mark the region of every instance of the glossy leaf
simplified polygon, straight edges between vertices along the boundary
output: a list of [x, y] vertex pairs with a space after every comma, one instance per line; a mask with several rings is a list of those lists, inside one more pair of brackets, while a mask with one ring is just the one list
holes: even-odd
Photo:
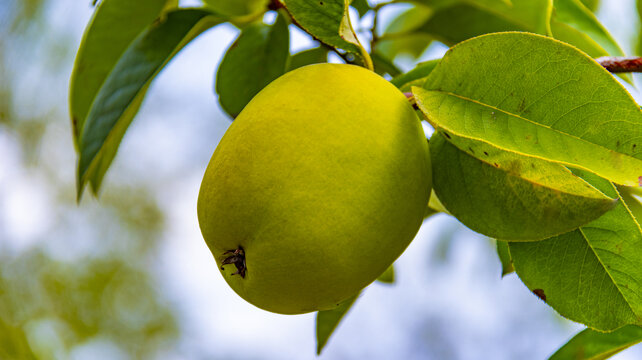
[[523, 33], [502, 33], [487, 35], [472, 39], [450, 49], [425, 82], [424, 89], [412, 88], [418, 105], [433, 126], [460, 136], [484, 141], [502, 149], [586, 169], [620, 184], [638, 185], [642, 176], [642, 113], [634, 100], [615, 78], [591, 58], [573, 47], [547, 37]]
[[377, 279], [378, 282], [389, 284], [393, 284], [395, 280], [395, 272], [394, 265], [390, 265]]
[[86, 183], [90, 182], [94, 193], [98, 192], [102, 179], [115, 155], [121, 140], [142, 101], [146, 90], [153, 79], [177, 52], [190, 41], [203, 31], [223, 21], [221, 17], [207, 10], [199, 9], [182, 9], [167, 13], [162, 20], [151, 25], [132, 42], [116, 64], [98, 93], [90, 111], [79, 139], [78, 188], [79, 199]]
[[349, 0], [281, 0], [287, 10], [298, 25], [312, 36], [320, 41], [337, 49], [343, 50], [355, 57], [355, 60], [370, 69], [373, 69], [372, 61], [368, 53], [361, 45], [351, 24], [349, 16]]
[[398, 87], [402, 91], [407, 92], [411, 91], [411, 87], [414, 86], [422, 87], [425, 81], [434, 68], [435, 68], [441, 59], [434, 59], [436, 60], [431, 60], [420, 63], [413, 69], [407, 72], [395, 77], [391, 80], [391, 83]]
[[508, 245], [509, 242], [498, 240], [496, 242], [496, 250], [500, 261], [502, 266], [502, 271], [501, 276], [503, 277], [509, 274], [514, 272], [513, 264]]
[[606, 196], [561, 165], [501, 150], [482, 142], [466, 139], [457, 139], [452, 135], [447, 135], [457, 146], [447, 140], [444, 134], [437, 132], [431, 137], [430, 148], [433, 171], [433, 189], [447, 210], [465, 225], [471, 229], [487, 236], [503, 240], [517, 240], [528, 241], [539, 240], [570, 231], [597, 218], [615, 206], [616, 201]]
[[216, 90], [222, 108], [232, 117], [236, 117], [250, 100], [262, 89], [273, 80], [285, 73], [289, 57], [289, 31], [287, 21], [280, 15], [272, 26], [261, 23], [256, 23], [246, 26], [224, 56], [217, 71], [216, 81]]
[[600, 332], [590, 329], [586, 329], [577, 334], [548, 359], [550, 360], [599, 360], [606, 359], [642, 341], [642, 328], [634, 325], [629, 325], [609, 333]]
[[335, 309], [317, 312], [316, 321], [317, 354], [321, 354], [321, 353], [329, 338], [335, 330], [345, 315], [355, 302], [359, 295], [359, 293], [353, 297], [343, 302]]
[[77, 54], [71, 78], [69, 99], [72, 122], [74, 143], [78, 146], [78, 139], [83, 128], [90, 108], [100, 88], [118, 60], [131, 42], [150, 24], [158, 17], [165, 6], [176, 1], [158, 0], [141, 1], [119, 0], [103, 0], [97, 7], [91, 21], [85, 31], [82, 42]]
[[287, 71], [291, 71], [300, 67], [312, 64], [321, 63], [327, 63], [328, 49], [322, 46], [317, 47], [301, 51], [291, 56], [288, 66]]
[[[629, 324], [642, 324], [642, 241], [642, 233], [640, 227], [623, 201], [619, 201], [616, 207], [596, 220], [574, 231], [546, 240], [535, 242], [510, 242], [509, 247], [516, 272], [524, 283], [535, 293], [563, 316], [601, 331], [612, 331]], [[609, 196], [618, 196], [617, 191], [611, 183], [590, 173], [576, 172], [597, 188]]]

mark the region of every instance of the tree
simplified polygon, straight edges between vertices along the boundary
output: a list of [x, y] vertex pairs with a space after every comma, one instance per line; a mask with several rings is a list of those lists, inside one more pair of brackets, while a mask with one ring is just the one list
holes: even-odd
[[[222, 107], [233, 119], [263, 87], [286, 72], [305, 65], [327, 61], [332, 53], [344, 62], [359, 65], [383, 75], [408, 96], [419, 114], [433, 129], [430, 141], [434, 189], [426, 214], [449, 213], [471, 229], [498, 240], [498, 252], [507, 273], [514, 270], [533, 293], [566, 318], [588, 326], [551, 358], [603, 358], [642, 340], [642, 286], [642, 232], [640, 228], [642, 185], [642, 111], [620, 82], [634, 83], [629, 72], [640, 70], [640, 60], [623, 58], [624, 52], [592, 13], [598, 1], [562, 0], [414, 0], [382, 30], [378, 25], [379, 11], [402, 1], [372, 4], [364, 0], [337, 0], [209, 1], [206, 7], [181, 9], [174, 0], [151, 0], [134, 4], [123, 0], [103, 0], [97, 7], [78, 53], [70, 88], [70, 103], [74, 139], [79, 156], [77, 193], [79, 201], [87, 183], [97, 195], [120, 142], [137, 111], [152, 80], [178, 51], [203, 31], [228, 21], [242, 30], [218, 68], [215, 88]], [[318, 312], [317, 320], [318, 353], [355, 299], [350, 299], [335, 310]], [[442, 59], [414, 64], [410, 71], [401, 71], [396, 62], [402, 53], [416, 59], [435, 40], [451, 47]], [[289, 25], [302, 29], [318, 42], [317, 47], [289, 54]], [[373, 19], [368, 44], [362, 43], [351, 24], [350, 9]], [[263, 22], [265, 12], [277, 13], [274, 23]], [[380, 280], [391, 281], [392, 267]]]

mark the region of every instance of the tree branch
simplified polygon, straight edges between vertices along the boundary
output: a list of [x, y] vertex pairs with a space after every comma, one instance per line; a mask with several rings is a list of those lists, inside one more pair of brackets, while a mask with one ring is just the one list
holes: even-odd
[[601, 57], [596, 59], [596, 61], [611, 73], [638, 72], [642, 72], [642, 57], [629, 58], [627, 57]]

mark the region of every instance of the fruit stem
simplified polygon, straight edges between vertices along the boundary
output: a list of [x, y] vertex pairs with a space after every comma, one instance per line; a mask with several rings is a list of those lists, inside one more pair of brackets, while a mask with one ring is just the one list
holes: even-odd
[[239, 275], [243, 278], [245, 278], [246, 269], [245, 254], [244, 249], [240, 246], [235, 250], [229, 250], [224, 252], [223, 255], [229, 255], [222, 260], [221, 267], [222, 271], [224, 269], [224, 265], [233, 264], [237, 267], [237, 271], [231, 275]]

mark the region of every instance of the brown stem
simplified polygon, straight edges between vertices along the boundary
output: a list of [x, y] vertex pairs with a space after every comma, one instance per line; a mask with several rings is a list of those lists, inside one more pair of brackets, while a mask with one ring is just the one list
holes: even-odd
[[636, 72], [642, 72], [642, 57], [629, 58], [627, 57], [601, 57], [596, 59], [596, 61], [611, 73]]

